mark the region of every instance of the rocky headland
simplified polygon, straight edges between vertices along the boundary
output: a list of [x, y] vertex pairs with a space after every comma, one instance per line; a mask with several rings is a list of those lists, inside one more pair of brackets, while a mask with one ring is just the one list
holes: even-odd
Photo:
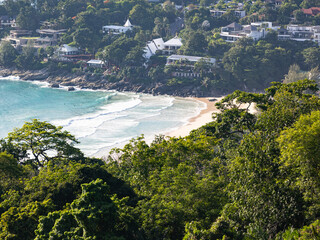
[[198, 86], [192, 84], [180, 86], [169, 86], [164, 82], [157, 82], [143, 83], [135, 82], [125, 79], [111, 83], [106, 76], [80, 72], [81, 73], [71, 73], [59, 70], [51, 71], [47, 69], [36, 70], [32, 70], [4, 69], [0, 69], [0, 76], [6, 77], [9, 76], [18, 76], [21, 80], [36, 81], [41, 81], [48, 82], [50, 86], [56, 88], [61, 86], [68, 87], [68, 90], [73, 91], [75, 86], [82, 89], [103, 90], [109, 90], [126, 91], [146, 93], [157, 95], [164, 94], [183, 97], [201, 97], [218, 96], [224, 94], [208, 89], [205, 91]]

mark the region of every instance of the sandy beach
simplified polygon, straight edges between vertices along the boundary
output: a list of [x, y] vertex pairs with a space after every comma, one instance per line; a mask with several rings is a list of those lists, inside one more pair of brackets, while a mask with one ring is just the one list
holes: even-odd
[[[188, 135], [193, 130], [199, 128], [204, 125], [212, 121], [213, 121], [212, 116], [213, 113], [219, 112], [215, 105], [216, 102], [220, 101], [223, 97], [216, 98], [212, 98], [208, 97], [210, 98], [191, 98], [195, 100], [200, 101], [206, 104], [206, 108], [202, 109], [199, 115], [196, 116], [190, 119], [188, 123], [182, 126], [177, 129], [167, 133], [164, 135], [171, 137], [184, 137]], [[212, 99], [216, 99], [213, 102]]]

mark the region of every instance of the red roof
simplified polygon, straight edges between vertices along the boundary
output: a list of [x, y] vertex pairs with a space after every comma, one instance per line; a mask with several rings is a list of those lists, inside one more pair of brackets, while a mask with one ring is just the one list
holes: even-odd
[[315, 16], [319, 14], [320, 12], [320, 7], [312, 7], [308, 9], [302, 9], [302, 12], [307, 15], [310, 15]]

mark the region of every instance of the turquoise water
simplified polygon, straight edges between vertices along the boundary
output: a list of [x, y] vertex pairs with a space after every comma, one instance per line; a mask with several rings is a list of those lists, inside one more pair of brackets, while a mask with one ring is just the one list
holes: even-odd
[[56, 89], [48, 88], [46, 84], [42, 83], [21, 81], [15, 81], [3, 78], [0, 81], [0, 138], [6, 137], [8, 133], [16, 127], [21, 127], [25, 121], [29, 121], [34, 118], [44, 121], [48, 121], [65, 129], [75, 135], [80, 142], [79, 148], [88, 156], [97, 156], [106, 154], [112, 147], [122, 146], [132, 138], [145, 134], [146, 139], [151, 139], [156, 135], [160, 133], [165, 133], [186, 123], [189, 118], [198, 114], [200, 109], [204, 107], [203, 103], [190, 100], [165, 96], [153, 96], [144, 94], [111, 92], [107, 91], [85, 91], [81, 90], [77, 91], [69, 92], [64, 89]]

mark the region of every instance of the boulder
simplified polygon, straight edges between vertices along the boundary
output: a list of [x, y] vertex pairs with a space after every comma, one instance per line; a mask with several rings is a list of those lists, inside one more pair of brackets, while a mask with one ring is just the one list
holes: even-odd
[[59, 88], [60, 87], [58, 83], [53, 83], [53, 85], [52, 83], [50, 87], [53, 88]]

